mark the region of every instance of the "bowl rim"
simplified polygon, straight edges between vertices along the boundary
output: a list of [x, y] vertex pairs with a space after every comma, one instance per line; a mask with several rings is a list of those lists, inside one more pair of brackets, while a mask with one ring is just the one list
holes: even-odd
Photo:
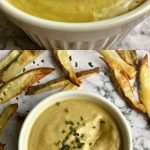
[[[86, 97], [93, 98], [94, 101], [96, 102], [96, 101], [104, 107], [108, 107], [105, 109], [109, 110], [108, 109], [112, 111], [116, 116], [117, 114], [117, 119], [113, 116], [116, 121], [123, 126], [120, 130], [127, 135], [123, 136], [128, 139], [127, 140], [126, 144], [128, 143], [129, 150], [132, 150], [132, 137], [129, 125], [127, 121], [119, 109], [110, 101], [96, 93], [85, 91], [61, 91], [63, 92], [59, 92], [50, 96], [49, 96], [36, 105], [28, 115], [23, 124], [20, 132], [18, 144], [18, 150], [22, 150], [22, 145], [26, 142], [28, 141], [29, 135], [32, 128], [32, 126], [38, 117], [49, 107], [55, 103], [59, 101], [67, 100], [67, 96], [77, 97], [81, 96], [82, 97]], [[30, 129], [28, 128], [30, 125]], [[25, 138], [27, 138], [26, 140], [25, 142]], [[28, 134], [27, 132], [28, 129]], [[68, 99], [70, 99], [69, 97]], [[36, 114], [36, 118], [35, 116]], [[119, 116], [119, 120], [118, 118]]]
[[114, 17], [109, 19], [97, 21], [96, 22], [78, 23], [74, 23], [62, 22], [52, 21], [36, 17], [26, 13], [16, 8], [12, 5], [6, 0], [1, 0], [0, 3], [0, 7], [2, 11], [3, 11], [10, 16], [19, 20], [22, 22], [25, 22], [31, 25], [32, 25], [48, 29], [64, 31], [80, 32], [93, 31], [102, 30], [118, 26], [123, 25], [139, 17], [140, 16], [144, 15], [146, 12], [150, 11], [150, 1], [148, 0], [136, 8], [126, 13], [119, 16]]

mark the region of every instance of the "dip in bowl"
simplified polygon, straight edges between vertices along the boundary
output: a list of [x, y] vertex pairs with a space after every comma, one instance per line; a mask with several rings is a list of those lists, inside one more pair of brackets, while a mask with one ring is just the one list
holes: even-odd
[[50, 150], [48, 149], [57, 150], [70, 150], [74, 149], [81, 150], [118, 150], [132, 150], [132, 143], [130, 131], [127, 123], [120, 111], [110, 102], [104, 98], [96, 94], [87, 92], [77, 91], [67, 91], [58, 93], [47, 98], [37, 105], [31, 112], [25, 121], [21, 130], [19, 141], [19, 150]]

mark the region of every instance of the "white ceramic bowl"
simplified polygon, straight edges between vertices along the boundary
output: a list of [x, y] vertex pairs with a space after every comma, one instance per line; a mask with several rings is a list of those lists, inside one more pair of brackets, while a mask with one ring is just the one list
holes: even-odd
[[25, 31], [27, 35], [28, 35], [32, 38], [31, 39], [38, 43], [41, 47], [45, 47], [47, 49], [76, 49], [80, 50], [85, 49], [110, 49], [114, 43], [118, 42], [124, 38], [133, 27], [134, 27], [140, 22], [147, 16], [149, 15], [150, 9], [150, 0], [148, 0], [143, 4], [135, 9], [125, 14], [109, 19], [102, 21], [93, 22], [87, 23], [67, 23], [52, 21], [47, 20], [32, 16], [17, 9], [10, 4], [5, 0], [0, 0], [0, 7], [3, 12], [7, 15], [9, 19]]
[[128, 32], [144, 19], [145, 17], [149, 15], [150, 9], [150, 0], [148, 0], [143, 4], [135, 9], [125, 14], [109, 19], [102, 21], [93, 22], [87, 23], [66, 23], [60, 22], [50, 21], [32, 16], [17, 9], [11, 5], [5, 0], [0, 0], [0, 7], [3, 12], [7, 15], [9, 19], [25, 31], [31, 38], [33, 40], [38, 43], [41, 47], [45, 47], [47, 49], [79, 49], [77, 50], [86, 49], [109, 49], [113, 46], [112, 45], [121, 40], [128, 34]]
[[88, 92], [80, 91], [64, 91], [66, 92], [61, 92], [53, 95], [47, 98], [38, 104], [30, 113], [26, 119], [21, 130], [19, 141], [18, 150], [28, 150], [27, 145], [28, 147], [28, 141], [30, 133], [31, 130], [33, 125], [36, 120], [40, 115], [40, 114], [53, 104], [59, 101], [71, 99], [80, 99], [94, 101], [100, 104], [100, 106], [107, 110], [112, 116], [116, 121], [120, 129], [121, 135], [122, 133], [123, 146], [123, 150], [132, 150], [132, 140], [130, 130], [128, 124], [125, 119], [124, 117], [117, 107], [112, 104], [111, 102], [97, 94]]

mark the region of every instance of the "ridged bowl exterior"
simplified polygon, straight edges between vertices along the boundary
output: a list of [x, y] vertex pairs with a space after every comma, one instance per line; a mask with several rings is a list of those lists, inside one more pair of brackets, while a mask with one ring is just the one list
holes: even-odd
[[86, 49], [84, 50], [93, 49], [111, 49], [113, 45], [122, 40], [128, 33], [131, 29], [132, 29], [146, 17], [149, 15], [150, 9], [150, 1], [148, 1], [139, 8], [139, 9], [132, 12], [123, 16], [120, 16], [103, 22], [103, 21], [94, 22], [89, 25], [85, 24], [79, 25], [81, 24], [73, 24], [73, 26], [68, 23], [63, 23], [63, 26], [62, 24], [58, 22], [48, 21], [29, 15], [15, 8], [7, 2], [3, 0], [0, 3], [0, 7], [3, 12], [5, 13], [8, 18], [18, 26], [25, 31], [25, 32], [30, 38], [41, 46], [41, 48], [52, 49], [67, 49], [74, 50], [76, 49], [81, 50]]
[[133, 22], [127, 24], [123, 26], [118, 27], [105, 30], [102, 30], [94, 32], [79, 32], [55, 31], [47, 29], [39, 28], [41, 27], [32, 26], [29, 24], [23, 24], [19, 22], [16, 20], [10, 18], [16, 25], [23, 29], [26, 34], [41, 47], [43, 48], [50, 49], [58, 49], [81, 50], [86, 50], [105, 49], [111, 49], [113, 45], [121, 41], [129, 32], [131, 30], [140, 22], [144, 19], [144, 15], [143, 17], [139, 18]]

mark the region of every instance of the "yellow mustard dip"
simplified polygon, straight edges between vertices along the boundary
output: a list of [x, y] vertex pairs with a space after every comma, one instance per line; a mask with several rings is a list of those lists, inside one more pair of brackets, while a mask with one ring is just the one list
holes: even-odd
[[115, 121], [111, 115], [98, 104], [94, 102], [81, 100], [66, 100], [59, 103], [54, 104], [43, 112], [38, 118], [35, 122], [31, 130], [31, 131], [28, 143], [28, 150], [74, 150], [72, 149], [79, 150], [123, 150], [122, 147], [123, 144], [121, 139], [121, 135], [118, 127]]
[[65, 22], [91, 22], [109, 18], [123, 14], [135, 8], [145, 1], [147, 0], [8, 0], [9, 2], [17, 8], [31, 15], [50, 20]]

